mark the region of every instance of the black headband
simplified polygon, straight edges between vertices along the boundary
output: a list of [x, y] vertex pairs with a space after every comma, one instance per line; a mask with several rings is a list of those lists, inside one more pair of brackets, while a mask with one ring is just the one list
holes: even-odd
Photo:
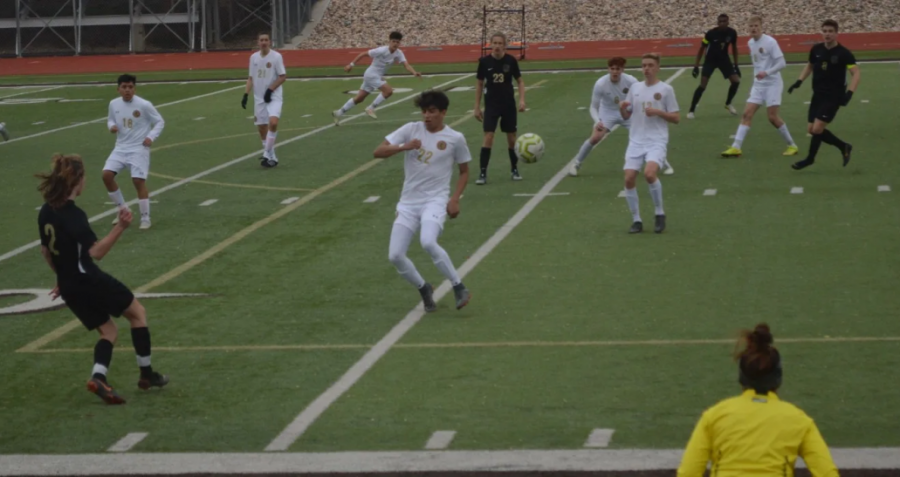
[[739, 380], [740, 384], [746, 388], [752, 388], [759, 394], [765, 395], [769, 392], [779, 388], [782, 382], [783, 372], [779, 353], [776, 350], [773, 357], [774, 361], [773, 366], [768, 370], [764, 372], [757, 370], [753, 370], [749, 373], [745, 371], [746, 359], [741, 357], [740, 365]]

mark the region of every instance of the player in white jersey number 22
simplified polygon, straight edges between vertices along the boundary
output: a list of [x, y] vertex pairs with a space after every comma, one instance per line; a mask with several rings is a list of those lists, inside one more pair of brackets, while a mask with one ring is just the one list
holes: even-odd
[[269, 168], [277, 166], [278, 160], [274, 151], [278, 127], [283, 105], [283, 90], [282, 85], [286, 80], [286, 71], [282, 55], [272, 49], [269, 33], [259, 33], [258, 38], [258, 43], [260, 50], [251, 55], [249, 66], [249, 75], [242, 101], [242, 107], [246, 109], [249, 93], [252, 89], [254, 96], [254, 119], [261, 139], [264, 152], [260, 160], [261, 166]]
[[[630, 122], [623, 119], [619, 109], [619, 103], [624, 100], [632, 85], [638, 81], [634, 76], [624, 73], [626, 61], [623, 57], [613, 57], [608, 60], [608, 73], [599, 79], [594, 86], [591, 103], [589, 110], [594, 123], [591, 136], [582, 145], [569, 170], [569, 175], [575, 177], [588, 155], [614, 127], [619, 126], [630, 129]], [[674, 174], [674, 170], [668, 163], [663, 173], [669, 175]]]
[[624, 169], [625, 188], [624, 192], [633, 220], [629, 233], [640, 233], [643, 229], [639, 208], [639, 201], [635, 184], [638, 172], [644, 167], [644, 173], [655, 208], [655, 233], [662, 233], [666, 227], [666, 219], [663, 207], [662, 185], [657, 176], [658, 169], [665, 167], [667, 160], [668, 123], [680, 123], [680, 114], [674, 90], [669, 84], [659, 80], [660, 58], [658, 54], [649, 53], [642, 56], [642, 70], [646, 80], [634, 84], [624, 101], [620, 102], [620, 110], [623, 118], [632, 122], [629, 132], [629, 143], [626, 153]]
[[363, 102], [369, 94], [380, 91], [380, 93], [365, 111], [373, 120], [377, 118], [375, 110], [379, 105], [393, 94], [393, 88], [385, 81], [384, 77], [392, 64], [401, 63], [408, 72], [421, 79], [421, 73], [416, 72], [406, 59], [404, 54], [399, 48], [403, 36], [399, 31], [394, 31], [389, 34], [389, 45], [378, 47], [358, 54], [354, 60], [345, 67], [346, 72], [351, 72], [356, 62], [366, 56], [370, 57], [372, 62], [365, 72], [363, 82], [356, 96], [346, 102], [343, 107], [333, 112], [334, 121], [336, 125], [340, 125], [340, 117], [350, 110], [356, 105]]
[[[437, 91], [426, 91], [416, 98], [416, 105], [421, 109], [423, 121], [409, 123], [387, 136], [385, 141], [374, 150], [374, 158], [387, 158], [404, 151], [405, 179], [390, 238], [389, 259], [400, 275], [417, 288], [422, 298], [425, 312], [432, 312], [438, 310], [433, 298], [433, 288], [419, 273], [406, 253], [416, 231], [420, 232], [420, 243], [439, 270], [453, 286], [457, 310], [469, 303], [470, 294], [462, 282], [447, 253], [438, 243], [446, 217], [455, 218], [460, 214], [459, 201], [466, 187], [471, 156], [463, 135], [443, 123], [450, 103], [445, 93]], [[455, 166], [460, 170], [454, 194], [450, 197], [450, 186]]]
[[[127, 167], [137, 192], [141, 218], [140, 230], [145, 230], [151, 227], [149, 191], [146, 184], [150, 166], [150, 147], [162, 133], [165, 122], [152, 103], [135, 94], [136, 76], [125, 74], [117, 79], [119, 97], [109, 102], [107, 129], [117, 136], [114, 149], [104, 165], [102, 177], [110, 198], [120, 209], [127, 208], [125, 199], [116, 181], [117, 174]], [[112, 224], [119, 222], [117, 217]]]
[[762, 33], [762, 17], [755, 16], [750, 19], [750, 26], [751, 39], [747, 42], [753, 63], [755, 78], [745, 108], [741, 122], [735, 135], [733, 145], [722, 153], [722, 157], [738, 157], [742, 155], [742, 144], [748, 133], [753, 117], [761, 105], [765, 103], [767, 107], [767, 115], [770, 122], [778, 131], [788, 146], [783, 155], [792, 156], [798, 154], [798, 149], [791, 136], [787, 126], [778, 114], [782, 98], [783, 84], [780, 72], [786, 65], [786, 61], [778, 43], [773, 37]]

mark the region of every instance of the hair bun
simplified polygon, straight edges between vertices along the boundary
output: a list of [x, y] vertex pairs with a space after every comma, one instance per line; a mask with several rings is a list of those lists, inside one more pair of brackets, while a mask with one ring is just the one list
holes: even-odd
[[757, 325], [751, 335], [751, 339], [755, 342], [756, 346], [761, 350], [767, 349], [773, 342], [773, 338], [769, 326], [765, 322]]

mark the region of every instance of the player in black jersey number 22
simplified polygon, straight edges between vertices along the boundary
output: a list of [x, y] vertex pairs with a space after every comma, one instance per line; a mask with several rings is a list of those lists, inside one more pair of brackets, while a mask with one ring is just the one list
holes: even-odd
[[[823, 142], [840, 149], [845, 167], [851, 159], [852, 145], [836, 137], [827, 127], [834, 119], [840, 107], [848, 105], [860, 81], [860, 70], [852, 53], [837, 41], [839, 26], [835, 20], [826, 20], [822, 25], [823, 42], [813, 46], [810, 52], [808, 62], [797, 81], [788, 90], [788, 94], [800, 87], [809, 74], [813, 74], [813, 95], [808, 112], [808, 131], [812, 136], [807, 158], [792, 164], [793, 169], [800, 170], [813, 164], [820, 146]], [[848, 88], [846, 74], [849, 70], [852, 78]]]
[[52, 172], [36, 176], [42, 180], [39, 189], [45, 200], [38, 217], [42, 254], [57, 276], [57, 286], [51, 293], [54, 300], [61, 295], [66, 304], [88, 330], [97, 330], [101, 336], [94, 349], [94, 364], [92, 376], [87, 385], [89, 391], [97, 395], [108, 404], [124, 404], [125, 400], [118, 395], [108, 383], [106, 378], [118, 332], [117, 327], [109, 316], [125, 316], [130, 323], [132, 339], [140, 372], [138, 387], [145, 390], [166, 385], [169, 378], [152, 370], [150, 333], [147, 327], [146, 311], [124, 284], [100, 270], [93, 261], [103, 259], [134, 218], [127, 208], [118, 210], [119, 221], [107, 236], [99, 240], [91, 229], [86, 213], [74, 204], [74, 200], [84, 190], [85, 170], [82, 159], [76, 155], [57, 155], [53, 157]]

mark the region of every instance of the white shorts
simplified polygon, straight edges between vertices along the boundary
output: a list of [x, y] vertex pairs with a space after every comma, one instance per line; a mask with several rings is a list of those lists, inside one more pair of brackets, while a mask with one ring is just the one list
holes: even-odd
[[422, 222], [428, 221], [437, 223], [442, 229], [447, 216], [446, 210], [448, 199], [441, 199], [419, 205], [398, 204], [396, 210], [396, 218], [393, 224], [399, 224], [408, 228], [414, 232], [418, 231]]
[[601, 111], [600, 117], [600, 121], [607, 130], [611, 130], [615, 126], [623, 127], [630, 130], [630, 120], [623, 119], [620, 113], [608, 113]]
[[366, 74], [368, 75], [364, 75], [364, 80], [359, 90], [365, 91], [368, 93], [372, 93], [379, 90], [386, 82], [383, 78], [377, 75], [370, 75]]
[[767, 107], [780, 106], [782, 100], [783, 82], [781, 81], [776, 83], [765, 85], [760, 85], [755, 81], [752, 86], [749, 97], [746, 102], [749, 103], [760, 105], [764, 103]]
[[128, 153], [118, 152], [114, 150], [108, 158], [104, 166], [103, 170], [113, 171], [117, 174], [126, 168], [130, 168], [130, 174], [133, 179], [147, 179], [150, 167], [150, 148], [144, 148], [140, 151]]
[[625, 157], [625, 162], [623, 170], [630, 170], [641, 171], [646, 162], [653, 162], [659, 165], [660, 169], [665, 169], [667, 162], [666, 158], [667, 154], [667, 149], [666, 145], [655, 144], [649, 145], [637, 145], [629, 142]]
[[265, 125], [269, 123], [269, 118], [272, 117], [280, 118], [283, 104], [283, 100], [273, 98], [270, 103], [266, 103], [262, 100], [255, 100], [254, 109], [255, 107], [255, 125]]

